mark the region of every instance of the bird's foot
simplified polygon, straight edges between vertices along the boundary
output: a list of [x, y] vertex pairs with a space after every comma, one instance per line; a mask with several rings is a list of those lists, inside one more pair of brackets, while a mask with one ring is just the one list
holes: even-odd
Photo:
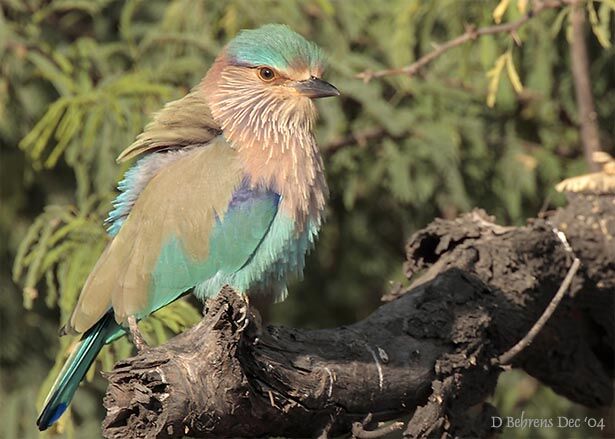
[[148, 349], [149, 347], [142, 334], [138, 326], [136, 318], [133, 316], [129, 316], [127, 320], [131, 337], [134, 345], [137, 349], [140, 352]]
[[250, 310], [249, 301], [249, 295], [238, 292], [242, 301], [243, 301], [243, 306], [239, 310], [239, 317], [236, 321], [237, 325], [241, 325], [239, 332], [243, 332], [249, 323], [249, 308]]

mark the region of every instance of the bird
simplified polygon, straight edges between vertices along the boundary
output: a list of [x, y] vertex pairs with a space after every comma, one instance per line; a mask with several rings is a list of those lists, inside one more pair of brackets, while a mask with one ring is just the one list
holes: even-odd
[[322, 224], [328, 191], [322, 158], [313, 133], [317, 115], [314, 99], [341, 95], [338, 89], [323, 79], [325, 57], [322, 50], [286, 25], [268, 24], [258, 28], [242, 30], [222, 49], [201, 81], [182, 98], [166, 104], [130, 145], [118, 157], [118, 162], [137, 159], [118, 184], [119, 194], [106, 221], [109, 241], [86, 280], [73, 311], [60, 333], [81, 337], [60, 372], [47, 397], [36, 423], [41, 431], [49, 428], [67, 409], [81, 381], [103, 346], [129, 332], [139, 349], [138, 321], [191, 291], [199, 300], [215, 297], [225, 284], [248, 297], [266, 297], [279, 302], [287, 296], [287, 280], [302, 273], [307, 252], [313, 247]]

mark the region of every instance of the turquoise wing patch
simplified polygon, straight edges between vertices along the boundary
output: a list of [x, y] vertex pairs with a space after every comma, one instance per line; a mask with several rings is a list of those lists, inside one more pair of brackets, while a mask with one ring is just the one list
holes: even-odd
[[234, 194], [222, 221], [218, 220], [211, 237], [210, 258], [214, 260], [220, 272], [229, 274], [236, 272], [248, 263], [267, 234], [277, 213], [280, 198], [278, 194], [272, 191], [248, 189], [244, 183]]
[[212, 230], [209, 242], [209, 252], [207, 258], [201, 261], [192, 259], [186, 252], [182, 243], [182, 237], [172, 236], [167, 240], [157, 261], [151, 282], [149, 309], [143, 311], [144, 316], [170, 302], [191, 288], [213, 278], [226, 278], [241, 270], [251, 259], [267, 235], [277, 214], [280, 200], [279, 194], [269, 190], [250, 188], [244, 181], [235, 191], [228, 206], [227, 211], [219, 215]]

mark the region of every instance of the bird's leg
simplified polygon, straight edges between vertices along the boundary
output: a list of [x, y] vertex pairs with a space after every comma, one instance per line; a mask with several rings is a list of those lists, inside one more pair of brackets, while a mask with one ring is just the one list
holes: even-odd
[[138, 351], [142, 351], [148, 348], [148, 345], [140, 331], [135, 316], [130, 315], [127, 320], [132, 340], [134, 344]]
[[244, 304], [240, 310], [240, 317], [236, 320], [237, 324], [244, 324], [240, 332], [244, 330], [248, 323], [249, 308], [250, 306], [249, 295], [239, 292], [237, 292]]

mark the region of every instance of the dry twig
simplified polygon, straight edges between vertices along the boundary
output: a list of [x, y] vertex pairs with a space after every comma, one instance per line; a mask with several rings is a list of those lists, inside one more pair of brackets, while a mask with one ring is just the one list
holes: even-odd
[[497, 365], [505, 365], [510, 363], [512, 359], [530, 345], [557, 308], [569, 287], [580, 265], [580, 260], [575, 257], [571, 266], [557, 292], [543, 313], [524, 337], [516, 344], [502, 355], [492, 360], [492, 364]]
[[370, 439], [379, 438], [394, 432], [403, 429], [404, 423], [400, 421], [390, 423], [390, 424], [377, 428], [373, 430], [366, 430], [366, 427], [370, 424], [373, 414], [369, 413], [362, 422], [357, 422], [353, 423], [352, 428], [352, 438], [361, 439]]

